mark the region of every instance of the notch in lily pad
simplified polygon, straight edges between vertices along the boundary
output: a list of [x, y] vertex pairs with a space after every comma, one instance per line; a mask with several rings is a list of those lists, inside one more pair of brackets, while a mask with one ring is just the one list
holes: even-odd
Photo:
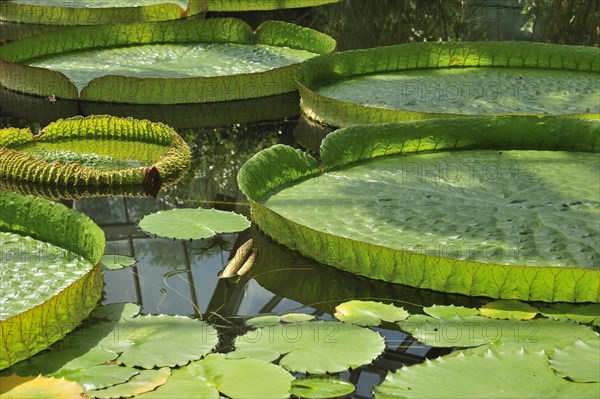
[[214, 209], [197, 208], [197, 209], [182, 208], [165, 211], [160, 211], [146, 216], [139, 222], [138, 227], [144, 231], [154, 235], [163, 237], [183, 240], [204, 239], [209, 238], [222, 233], [232, 233], [244, 230], [250, 226], [248, 219], [242, 215], [232, 212], [221, 211]]

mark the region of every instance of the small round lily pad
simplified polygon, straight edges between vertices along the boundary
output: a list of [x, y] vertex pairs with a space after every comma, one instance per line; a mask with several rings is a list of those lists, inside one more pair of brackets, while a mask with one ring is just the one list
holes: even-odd
[[241, 231], [250, 226], [250, 222], [242, 215], [231, 212], [200, 208], [194, 209], [185, 208], [165, 211], [160, 211], [146, 216], [140, 221], [138, 226], [143, 230], [151, 234], [164, 237], [184, 240], [191, 239], [204, 239], [212, 237], [220, 233], [231, 233]]

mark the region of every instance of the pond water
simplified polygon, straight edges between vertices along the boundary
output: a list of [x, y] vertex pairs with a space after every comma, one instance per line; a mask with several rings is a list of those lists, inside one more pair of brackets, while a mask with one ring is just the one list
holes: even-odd
[[[193, 159], [190, 171], [177, 185], [161, 191], [156, 198], [110, 196], [61, 202], [87, 215], [103, 228], [107, 241], [106, 254], [132, 256], [138, 261], [132, 268], [105, 272], [105, 292], [103, 303], [133, 302], [141, 305], [144, 314], [162, 313], [198, 316], [226, 328], [240, 323], [243, 318], [266, 313], [307, 312], [329, 320], [336, 304], [352, 299], [366, 299], [393, 302], [412, 312], [421, 313], [422, 306], [449, 304], [476, 307], [488, 300], [444, 294], [368, 280], [316, 263], [276, 244], [253, 227], [239, 234], [226, 234], [208, 240], [180, 241], [150, 237], [136, 227], [142, 217], [155, 211], [180, 207], [211, 207], [248, 214], [249, 206], [236, 185], [236, 175], [242, 164], [255, 153], [276, 143], [282, 143], [300, 147], [299, 143], [314, 140], [298, 117], [297, 96], [277, 97], [277, 108], [285, 110], [269, 114], [275, 104], [266, 102], [262, 109], [227, 110], [221, 114], [221, 128], [206, 128], [196, 115], [202, 108], [191, 106], [173, 118], [173, 107], [139, 107], [101, 104], [102, 113], [123, 114], [172, 123], [192, 148]], [[487, 2], [372, 0], [348, 0], [341, 3], [312, 9], [231, 14], [217, 13], [210, 16], [235, 16], [246, 20], [254, 26], [267, 19], [285, 20], [325, 31], [338, 40], [338, 50], [407, 42], [411, 40], [486, 39], [541, 38], [526, 35], [520, 28], [525, 21], [519, 15], [522, 6], [516, 1], [495, 2], [491, 7]], [[418, 343], [408, 335], [394, 330], [378, 329], [385, 337], [388, 345], [384, 355], [371, 364], [341, 375], [357, 385], [356, 398], [372, 397], [371, 388], [382, 381], [388, 371], [446, 353], [447, 349], [432, 348]], [[80, 113], [89, 114], [84, 105], [58, 101], [18, 99], [2, 92], [0, 96], [0, 126], [28, 126], [38, 130], [51, 120]], [[252, 237], [260, 251], [252, 272], [235, 284], [219, 279], [218, 275], [238, 247]], [[247, 124], [248, 114], [265, 115], [264, 119]], [[569, 40], [583, 42], [588, 39], [575, 37]], [[367, 23], [374, 29], [364, 29]], [[42, 114], [39, 109], [51, 110]]]

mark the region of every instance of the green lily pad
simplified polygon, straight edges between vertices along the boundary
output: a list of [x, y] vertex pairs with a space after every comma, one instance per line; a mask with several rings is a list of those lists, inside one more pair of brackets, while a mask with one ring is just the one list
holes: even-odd
[[[99, 346], [121, 353], [116, 362], [131, 367], [141, 367], [147, 369], [166, 366], [170, 367], [181, 366], [192, 360], [197, 360], [211, 351], [218, 342], [218, 335], [216, 330], [207, 323], [202, 321], [180, 316], [160, 315], [147, 315], [124, 320], [114, 323], [102, 323], [94, 325], [93, 328], [98, 331], [103, 331], [104, 337], [98, 342]], [[78, 339], [84, 339], [81, 335]]]
[[19, 399], [46, 399], [50, 397], [55, 398], [78, 398], [83, 396], [84, 392], [83, 388], [76, 383], [63, 379], [49, 378], [40, 376], [34, 377], [27, 377], [12, 376], [8, 377], [0, 377], [0, 397], [4, 398]]
[[[599, 120], [553, 117], [507, 116], [491, 118], [432, 119], [401, 124], [361, 125], [338, 130], [327, 136], [321, 147], [321, 165], [307, 154], [279, 145], [258, 153], [243, 166], [238, 176], [240, 187], [250, 199], [252, 217], [258, 226], [278, 242], [309, 257], [352, 273], [396, 283], [446, 292], [506, 299], [552, 301], [595, 302], [600, 298], [600, 272], [596, 259], [600, 252], [596, 237], [599, 233], [596, 221], [600, 161], [595, 153]], [[567, 138], [574, 133], [579, 139]]]
[[333, 376], [312, 376], [308, 377], [295, 379], [292, 383], [291, 393], [297, 397], [315, 399], [321, 399], [334, 398], [348, 395], [354, 392], [355, 388], [353, 384], [346, 380]]
[[219, 392], [233, 399], [258, 398], [288, 398], [290, 391], [291, 384], [293, 377], [281, 367], [260, 360], [247, 358], [243, 359], [227, 359], [224, 354], [211, 354], [201, 360], [193, 362], [182, 368], [173, 371], [172, 375], [164, 386], [159, 387], [156, 391], [138, 396], [140, 399], [153, 398], [168, 398], [172, 397], [183, 398], [219, 398]]
[[600, 338], [596, 337], [583, 340], [577, 340], [574, 344], [561, 348], [557, 348], [550, 357], [550, 367], [555, 370], [558, 375], [562, 377], [566, 377], [573, 381], [586, 383], [593, 382], [600, 383]]
[[323, 33], [286, 22], [266, 21], [254, 31], [245, 21], [231, 18], [215, 18], [205, 19], [191, 18], [186, 20], [131, 24], [110, 24], [78, 27], [68, 31], [60, 30], [14, 42], [0, 48], [0, 58], [4, 72], [0, 77], [0, 85], [12, 90], [40, 96], [53, 96], [63, 99], [134, 104], [164, 104], [209, 103], [267, 97], [296, 91], [293, 75], [300, 62], [320, 54], [332, 52], [336, 45], [335, 40]]
[[139, 314], [142, 308], [139, 305], [131, 303], [114, 303], [116, 304], [111, 304], [100, 306], [93, 310], [90, 316], [97, 319], [104, 319], [114, 321], [129, 319]]
[[[291, 372], [319, 374], [339, 372], [372, 362], [375, 358], [381, 354], [385, 347], [384, 339], [376, 332], [346, 323], [323, 321], [312, 322], [308, 321], [280, 324], [273, 326], [259, 328], [236, 338], [235, 343], [235, 350], [247, 351], [249, 349], [264, 349], [279, 353], [282, 357], [279, 361], [280, 365]], [[243, 353], [252, 355], [252, 351]]]
[[230, 12], [253, 11], [275, 10], [282, 9], [296, 8], [311, 7], [334, 3], [341, 1], [342, 0], [255, 0], [251, 1], [245, 0], [208, 0], [207, 7], [209, 11]]
[[103, 292], [103, 278], [98, 264], [104, 251], [104, 236], [101, 229], [88, 218], [61, 205], [47, 200], [0, 191], [0, 245], [3, 251], [0, 266], [0, 288], [4, 295], [0, 302], [0, 370], [8, 367], [41, 351], [63, 337], [83, 320], [96, 305]]
[[48, 351], [37, 355], [14, 365], [8, 371], [13, 372], [21, 376], [35, 376], [39, 375], [50, 376], [58, 376], [81, 370], [113, 361], [119, 355], [115, 352], [99, 347], [77, 347], [59, 342]]
[[281, 316], [280, 317], [281, 321], [285, 323], [290, 323], [294, 322], [307, 321], [314, 320], [316, 316], [312, 315], [303, 313], [288, 313]]
[[382, 321], [393, 322], [404, 320], [409, 317], [409, 313], [402, 308], [394, 306], [393, 304], [385, 304], [380, 302], [353, 300], [336, 306], [334, 316], [341, 321], [363, 326], [376, 326], [380, 325]]
[[251, 318], [245, 321], [245, 325], [252, 327], [262, 327], [273, 326], [279, 324], [280, 322], [289, 323], [304, 321], [309, 321], [315, 319], [315, 316], [307, 314], [301, 313], [290, 313], [279, 316], [277, 315], [271, 315], [259, 316]]
[[336, 126], [403, 121], [430, 118], [483, 115], [531, 114], [600, 115], [600, 105], [597, 100], [600, 93], [600, 64], [598, 60], [597, 49], [555, 44], [504, 41], [496, 42], [413, 43], [344, 52], [306, 61], [300, 68], [298, 78], [303, 113], [314, 120]]
[[399, 323], [400, 327], [426, 345], [437, 347], [472, 347], [489, 344], [496, 344], [504, 346], [519, 347], [523, 346], [530, 350], [551, 352], [557, 347], [567, 346], [576, 340], [593, 338], [597, 335], [591, 328], [568, 321], [559, 321], [544, 319], [538, 319], [523, 321], [492, 319], [480, 316], [456, 317], [449, 319], [438, 319], [421, 315], [412, 315], [405, 321]]
[[272, 349], [258, 347], [260, 348], [247, 347], [249, 348], [235, 350], [235, 351], [227, 353], [226, 355], [228, 359], [235, 359], [252, 358], [268, 362], [272, 362], [276, 360], [281, 356], [280, 353]]
[[539, 310], [532, 306], [522, 302], [514, 300], [500, 300], [492, 302], [486, 304], [479, 309], [480, 314], [487, 317], [499, 319], [528, 320], [532, 319], [538, 314]]
[[211, 209], [198, 208], [196, 209], [176, 209], [165, 211], [161, 211], [145, 216], [139, 223], [139, 227], [143, 230], [149, 233], [165, 237], [179, 239], [202, 239], [209, 238], [220, 233], [231, 233], [243, 230], [250, 226], [250, 222], [242, 215], [231, 212], [222, 211]]
[[105, 388], [125, 382], [138, 373], [137, 369], [115, 365], [111, 362], [117, 358], [118, 353], [99, 347], [69, 345], [67, 341], [58, 343], [49, 350], [26, 360], [18, 363], [6, 371], [22, 376], [33, 376], [42, 375], [46, 377], [63, 378], [77, 383], [83, 387], [86, 391]]
[[130, 397], [139, 395], [143, 393], [152, 391], [161, 385], [165, 384], [171, 374], [170, 369], [165, 367], [157, 370], [142, 370], [128, 381], [102, 390], [90, 390], [85, 393], [88, 395], [95, 398], [101, 398]]
[[281, 317], [276, 315], [267, 315], [263, 316], [259, 316], [251, 318], [245, 321], [245, 324], [250, 327], [260, 327], [273, 326], [279, 324], [281, 320]]
[[57, 0], [51, 2], [40, 0], [12, 0], [3, 2], [0, 7], [0, 21], [12, 21], [23, 23], [53, 25], [91, 25], [149, 21], [156, 21], [178, 19], [197, 14], [203, 11], [203, 0], [139, 0], [123, 2], [118, 0], [91, 0], [79, 1]]
[[99, 309], [94, 315], [98, 322], [88, 324], [74, 331], [61, 342], [60, 349], [80, 348], [84, 350], [94, 348], [102, 348], [109, 351], [116, 352], [119, 356], [113, 358], [115, 363], [131, 367], [139, 367], [147, 369], [152, 369], [156, 367], [172, 367], [184, 365], [190, 361], [199, 359], [210, 352], [218, 344], [218, 334], [215, 328], [203, 321], [182, 316], [160, 315], [151, 315], [132, 317], [139, 308], [135, 305], [116, 304], [106, 306], [110, 309]]
[[120, 255], [108, 254], [110, 255], [105, 255], [102, 259], [101, 264], [102, 262], [103, 267], [109, 270], [114, 270], [123, 268], [131, 266], [135, 264], [136, 260], [133, 258], [128, 256]]
[[446, 306], [434, 305], [430, 307], [426, 307], [423, 309], [425, 313], [437, 319], [452, 319], [456, 317], [460, 317], [461, 318], [471, 316], [475, 316], [479, 315], [479, 310], [473, 308], [469, 308], [461, 306], [456, 306], [452, 305]]
[[453, 356], [443, 357], [414, 366], [403, 367], [395, 373], [388, 373], [386, 379], [380, 386], [375, 388], [375, 399], [407, 398], [529, 398], [596, 398], [600, 384], [583, 384], [570, 382], [557, 376], [548, 366], [548, 356], [542, 351], [522, 350], [501, 352], [489, 350], [486, 354], [468, 355], [463, 353]]
[[172, 128], [160, 123], [109, 116], [92, 116], [83, 118], [79, 116], [54, 122], [43, 128], [34, 140], [31, 129], [0, 128], [0, 177], [19, 183], [29, 183], [61, 188], [68, 192], [75, 192], [82, 188], [90, 188], [100, 193], [110, 187], [136, 186], [143, 192], [151, 192], [178, 180], [190, 164], [190, 148]]
[[597, 326], [600, 326], [600, 304], [577, 305], [561, 303], [556, 303], [548, 306], [540, 307], [541, 314], [547, 317], [562, 320], [566, 319], [575, 321], [581, 323], [590, 323]]

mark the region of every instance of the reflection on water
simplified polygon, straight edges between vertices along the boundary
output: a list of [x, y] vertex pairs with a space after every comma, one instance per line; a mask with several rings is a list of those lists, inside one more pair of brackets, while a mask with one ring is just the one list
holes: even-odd
[[[294, 94], [244, 102], [218, 103], [202, 105], [138, 106], [72, 102], [59, 99], [55, 102], [0, 90], [0, 127], [10, 126], [29, 127], [35, 132], [53, 120], [78, 114], [111, 114], [162, 121], [173, 125], [192, 147], [193, 162], [189, 174], [176, 185], [161, 191], [156, 199], [127, 197], [128, 193], [65, 202], [94, 219], [104, 229], [107, 239], [107, 254], [134, 256], [138, 263], [131, 268], [105, 272], [105, 303], [130, 301], [141, 304], [144, 313], [163, 313], [201, 316], [234, 333], [241, 324], [241, 317], [260, 313], [307, 312], [329, 319], [335, 305], [343, 301], [356, 298], [392, 301], [414, 313], [431, 304], [480, 305], [481, 299], [449, 295], [368, 280], [311, 261], [274, 243], [254, 229], [242, 233], [225, 235], [202, 241], [178, 241], [148, 237], [135, 226], [144, 215], [163, 209], [178, 207], [212, 207], [247, 214], [248, 210], [244, 197], [237, 188], [235, 177], [241, 165], [256, 152], [277, 143], [302, 145], [317, 153], [320, 140], [329, 130], [295, 119], [298, 112], [298, 95]], [[594, 33], [598, 18], [598, 1], [557, 1], [458, 0], [345, 0], [340, 3], [317, 8], [227, 15], [244, 18], [254, 26], [267, 19], [281, 19], [322, 30], [337, 38], [339, 50], [424, 40], [479, 40], [534, 39], [579, 44], [598, 45], [598, 35]], [[443, 352], [419, 344], [403, 333], [393, 329], [380, 329], [389, 344], [385, 354], [373, 364], [341, 375], [358, 384], [354, 397], [371, 397], [371, 385], [379, 383], [390, 369], [423, 361], [423, 356], [434, 357]], [[260, 251], [252, 272], [236, 284], [218, 279], [218, 272], [227, 264], [235, 248], [252, 237]], [[555, 33], [549, 26], [567, 26], [571, 11], [584, 21]], [[539, 12], [534, 24], [520, 30]], [[573, 6], [568, 10], [563, 9], [562, 2]], [[227, 127], [207, 129], [218, 124]], [[61, 193], [48, 193], [54, 198]], [[211, 16], [225, 16], [221, 12]]]

